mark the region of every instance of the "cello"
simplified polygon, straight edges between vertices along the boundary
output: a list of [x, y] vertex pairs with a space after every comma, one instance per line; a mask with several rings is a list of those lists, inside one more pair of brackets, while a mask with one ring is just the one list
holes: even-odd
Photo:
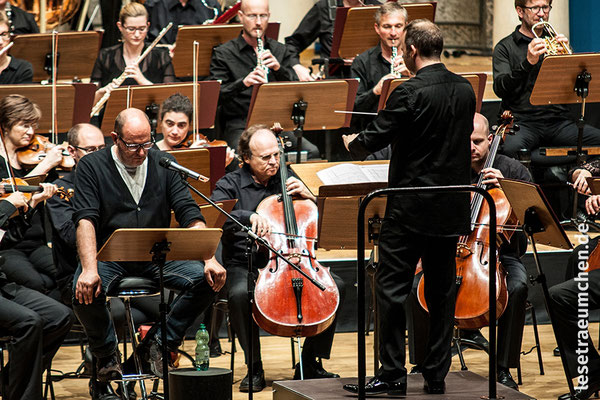
[[315, 256], [315, 245], [317, 233], [318, 215], [316, 203], [308, 199], [293, 199], [287, 193], [286, 182], [288, 178], [285, 154], [280, 144], [280, 161], [281, 195], [273, 195], [266, 198], [258, 205], [256, 212], [270, 221], [272, 230], [265, 238], [279, 252], [315, 280], [325, 286], [324, 291], [306, 280], [294, 269], [271, 253], [267, 266], [259, 270], [259, 275], [256, 283], [253, 310], [254, 319], [261, 328], [274, 335], [289, 337], [303, 337], [317, 335], [329, 327], [333, 321], [340, 302], [339, 291], [327, 268], [320, 265]]
[[[471, 226], [472, 232], [467, 236], [461, 236], [458, 241], [456, 257], [456, 287], [455, 325], [460, 329], [477, 329], [489, 324], [489, 256], [489, 208], [480, 194], [473, 194], [471, 201]], [[488, 190], [495, 202], [497, 213], [497, 241], [508, 243], [515, 230], [510, 227], [516, 227], [518, 221], [506, 197], [501, 189], [493, 188]], [[502, 116], [502, 123], [497, 129], [491, 144], [488, 156], [482, 170], [492, 167], [499, 146], [505, 135], [510, 132], [513, 126], [513, 119], [510, 111], [505, 111]], [[505, 309], [508, 301], [508, 292], [506, 284], [506, 273], [498, 262], [499, 267], [496, 273], [496, 314], [499, 319]], [[422, 276], [417, 289], [418, 300], [421, 306], [428, 312], [424, 291], [424, 278]], [[479, 174], [477, 186], [483, 188], [483, 174]], [[499, 254], [492, 255], [498, 260]]]

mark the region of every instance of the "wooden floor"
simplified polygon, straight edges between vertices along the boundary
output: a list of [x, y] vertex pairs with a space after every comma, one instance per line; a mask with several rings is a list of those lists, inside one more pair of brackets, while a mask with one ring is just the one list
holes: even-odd
[[[521, 358], [523, 370], [523, 385], [520, 387], [521, 391], [536, 399], [556, 399], [558, 395], [567, 392], [567, 385], [559, 358], [552, 355], [552, 351], [556, 345], [549, 325], [540, 326], [545, 375], [540, 375], [535, 351]], [[271, 385], [274, 380], [288, 380], [292, 378], [290, 340], [286, 338], [276, 337], [263, 337], [261, 340], [263, 361], [268, 387], [260, 393], [255, 394], [254, 398], [258, 400], [272, 399]], [[331, 360], [325, 360], [326, 370], [337, 372], [343, 377], [353, 377], [357, 376], [356, 361], [356, 334], [352, 333], [336, 334]], [[67, 379], [54, 383], [57, 399], [68, 399], [77, 400], [88, 399], [88, 379]], [[73, 372], [80, 363], [79, 348], [75, 346], [62, 346], [54, 360], [53, 367], [63, 372]], [[468, 350], [464, 354], [470, 371], [487, 377], [487, 356], [482, 351]], [[246, 373], [242, 352], [237, 352], [235, 359], [233, 399], [245, 399], [247, 395], [238, 391], [239, 382]], [[523, 348], [528, 350], [534, 342], [532, 326], [525, 326]], [[230, 360], [229, 354], [210, 360], [211, 366], [228, 368]], [[372, 334], [367, 339], [367, 351], [368, 357], [367, 372], [369, 376], [373, 373], [372, 354]], [[598, 324], [592, 324], [592, 338], [598, 338]], [[185, 342], [184, 349], [193, 354], [193, 342]], [[452, 370], [459, 370], [460, 366], [457, 356], [453, 360]], [[226, 339], [221, 339], [223, 350], [229, 350], [230, 346]], [[189, 366], [189, 362], [183, 362], [181, 366]], [[516, 381], [516, 370], [512, 371]]]

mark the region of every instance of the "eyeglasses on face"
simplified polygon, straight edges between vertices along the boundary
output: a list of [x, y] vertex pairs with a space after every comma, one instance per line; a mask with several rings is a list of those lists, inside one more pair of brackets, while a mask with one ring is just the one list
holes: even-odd
[[104, 145], [102, 145], [97, 147], [95, 146], [82, 147], [78, 146], [72, 146], [86, 153], [91, 153], [100, 150], [104, 149], [106, 146]]
[[268, 19], [269, 15], [267, 14], [244, 14], [247, 18], [253, 21], [258, 20], [256, 19], [264, 20]]
[[140, 150], [138, 149], [142, 149], [146, 151], [153, 147], [154, 143], [153, 139], [151, 141], [139, 144], [137, 143], [129, 143], [122, 139], [122, 137], [118, 134], [117, 133], [117, 138], [123, 142], [123, 143], [126, 147], [128, 151], [135, 152]]
[[262, 162], [266, 163], [269, 162], [272, 157], [276, 159], [274, 160], [279, 160], [280, 158], [280, 152], [270, 154], [266, 155], [259, 156], [261, 155], [253, 155], [254, 157], [259, 158]]
[[544, 5], [546, 6], [540, 6], [522, 7], [523, 8], [529, 10], [533, 13], [536, 14], [541, 10], [545, 13], [548, 13], [552, 8], [552, 6], [548, 5]]

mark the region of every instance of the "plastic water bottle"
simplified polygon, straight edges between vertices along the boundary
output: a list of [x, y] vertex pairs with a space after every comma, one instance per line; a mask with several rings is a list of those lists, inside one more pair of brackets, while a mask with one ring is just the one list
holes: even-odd
[[200, 326], [196, 334], [196, 346], [195, 355], [196, 369], [203, 371], [209, 369], [209, 335], [204, 324], [200, 324]]

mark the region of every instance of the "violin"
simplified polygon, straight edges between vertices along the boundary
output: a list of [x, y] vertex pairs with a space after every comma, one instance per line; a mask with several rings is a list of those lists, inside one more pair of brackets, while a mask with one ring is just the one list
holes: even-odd
[[[57, 145], [51, 143], [49, 139], [39, 134], [35, 134], [32, 139], [29, 145], [17, 150], [17, 158], [20, 164], [27, 166], [38, 165], [46, 156], [46, 152]], [[62, 161], [59, 165], [62, 169], [69, 170], [73, 168], [75, 164], [75, 161], [68, 151], [64, 150], [62, 153], [63, 157]], [[66, 147], [68, 145], [65, 141], [62, 146]]]
[[[498, 319], [505, 310], [508, 300], [508, 292], [506, 284], [506, 273], [498, 261], [499, 255], [498, 250], [495, 255], [490, 255], [489, 246], [489, 224], [490, 220], [488, 203], [483, 201], [483, 196], [474, 193], [471, 200], [471, 234], [459, 238], [456, 256], [456, 281], [457, 289], [455, 313], [455, 324], [460, 329], [477, 329], [489, 324], [489, 257], [496, 257], [498, 267], [496, 274], [496, 313]], [[502, 190], [498, 188], [493, 188], [488, 191], [493, 198], [496, 206], [497, 240], [499, 244], [503, 242], [508, 243], [515, 230], [510, 227], [517, 227], [518, 220]], [[505, 111], [502, 116], [502, 124], [497, 129], [491, 144], [489, 153], [483, 169], [492, 167], [498, 148], [506, 133], [510, 132], [513, 126], [513, 118], [510, 111]], [[424, 277], [421, 277], [417, 291], [419, 303], [424, 309], [428, 310], [425, 299], [424, 286]], [[480, 174], [477, 186], [483, 187], [483, 174]]]
[[[20, 192], [24, 193], [27, 200], [29, 201], [34, 193], [42, 192], [44, 190], [42, 186], [38, 185], [38, 186], [29, 185], [26, 181], [20, 178], [5, 178], [0, 181], [0, 198], [4, 198], [15, 192]], [[66, 189], [63, 187], [59, 187], [57, 193], [57, 194], [61, 199], [69, 201], [69, 199], [73, 197], [74, 193], [74, 189]]]
[[328, 328], [333, 321], [340, 301], [337, 287], [327, 268], [320, 265], [316, 259], [315, 248], [318, 220], [317, 204], [308, 199], [293, 199], [287, 193], [286, 183], [288, 176], [286, 165], [285, 154], [280, 146], [281, 155], [279, 172], [281, 180], [281, 195], [273, 195], [266, 198], [258, 205], [256, 212], [269, 220], [273, 230], [265, 237], [277, 251], [326, 288], [324, 292], [305, 279], [301, 274], [271, 253], [268, 265], [260, 270], [256, 283], [253, 310], [255, 320], [259, 326], [269, 333], [280, 336], [293, 337], [313, 336]]
[[209, 147], [213, 147], [228, 146], [226, 141], [220, 140], [210, 140], [204, 135], [198, 132], [190, 132], [187, 136], [179, 145], [175, 146], [178, 149], [202, 148]]

